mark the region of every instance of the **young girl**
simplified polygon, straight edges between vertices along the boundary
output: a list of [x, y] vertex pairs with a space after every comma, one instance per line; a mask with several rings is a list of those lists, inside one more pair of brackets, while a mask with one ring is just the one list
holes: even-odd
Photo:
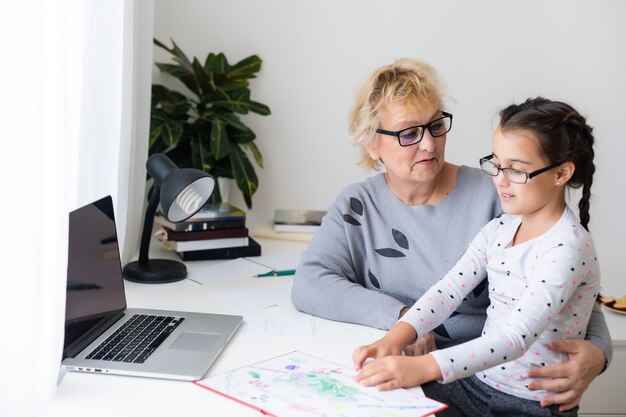
[[[442, 387], [443, 400], [453, 409], [468, 415], [577, 415], [577, 407], [567, 413], [558, 413], [558, 407], [542, 408], [539, 401], [550, 392], [529, 390], [528, 371], [533, 368], [567, 361], [567, 356], [551, 349], [552, 341], [584, 337], [588, 320], [599, 289], [599, 268], [592, 239], [588, 232], [590, 189], [595, 168], [592, 129], [578, 112], [567, 104], [538, 97], [517, 105], [511, 105], [500, 112], [500, 123], [493, 136], [493, 154], [480, 159], [481, 170], [493, 177], [505, 214], [487, 224], [473, 240], [466, 252], [450, 272], [419, 299], [385, 336], [372, 344], [357, 348], [353, 354], [358, 381], [365, 385], [378, 385], [381, 390], [414, 386], [433, 380], [451, 384]], [[487, 312], [488, 316], [481, 337], [456, 346], [415, 357], [400, 356], [403, 349], [421, 335], [425, 334], [451, 316], [464, 297], [479, 284], [486, 271], [489, 278], [490, 305]], [[578, 188], [582, 186], [582, 197], [579, 203], [580, 223], [565, 202], [565, 187]], [[365, 364], [367, 358], [378, 359]]]

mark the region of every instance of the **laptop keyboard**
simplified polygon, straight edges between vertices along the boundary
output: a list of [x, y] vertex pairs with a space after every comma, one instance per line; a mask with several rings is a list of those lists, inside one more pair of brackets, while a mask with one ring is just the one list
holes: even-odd
[[86, 359], [102, 360], [120, 362], [139, 363], [143, 363], [176, 328], [184, 319], [183, 317], [159, 316], [151, 315], [135, 314], [123, 325], [111, 335], [88, 355]]

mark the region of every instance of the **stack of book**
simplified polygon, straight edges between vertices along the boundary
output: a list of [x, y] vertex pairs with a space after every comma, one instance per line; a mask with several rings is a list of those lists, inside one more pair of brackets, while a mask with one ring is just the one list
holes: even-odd
[[327, 211], [317, 210], [281, 209], [276, 209], [274, 213], [274, 219], [263, 225], [257, 227], [252, 231], [252, 235], [258, 238], [264, 238], [304, 242], [310, 242], [321, 225], [322, 219]]
[[316, 210], [298, 210], [294, 209], [290, 210], [284, 209], [277, 209], [275, 210], [273, 227], [275, 232], [290, 233], [315, 233], [319, 228], [326, 211]]
[[245, 224], [246, 216], [245, 212], [230, 204], [225, 202], [217, 204], [207, 204], [198, 212], [184, 222], [174, 223], [169, 221], [160, 213], [155, 214], [155, 223], [160, 226], [158, 237], [168, 249], [175, 251], [184, 261], [195, 260], [228, 259], [246, 256], [258, 256], [262, 253], [260, 246], [254, 239], [250, 238]]

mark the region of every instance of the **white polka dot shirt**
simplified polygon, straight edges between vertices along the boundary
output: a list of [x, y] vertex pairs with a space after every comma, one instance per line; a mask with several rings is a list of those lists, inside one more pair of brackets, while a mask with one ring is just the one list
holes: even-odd
[[529, 369], [567, 361], [567, 355], [551, 350], [551, 342], [563, 339], [582, 339], [599, 289], [600, 281], [599, 267], [591, 235], [582, 227], [571, 210], [566, 208], [560, 220], [543, 235], [518, 245], [511, 246], [522, 217], [505, 214], [487, 224], [476, 236], [463, 256], [447, 275], [420, 298], [400, 320], [411, 324], [419, 335], [427, 333], [444, 321], [479, 282], [486, 272], [489, 278], [490, 305], [486, 322], [481, 336], [463, 344], [432, 352], [442, 372], [444, 383], [474, 374], [485, 383], [506, 393], [531, 400], [539, 400], [550, 394], [544, 391], [530, 391], [527, 387], [531, 381], [527, 376]]

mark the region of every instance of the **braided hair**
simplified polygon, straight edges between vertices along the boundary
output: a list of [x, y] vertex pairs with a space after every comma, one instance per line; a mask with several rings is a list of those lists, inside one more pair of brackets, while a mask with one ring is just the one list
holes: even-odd
[[590, 217], [589, 212], [593, 175], [595, 171], [592, 128], [587, 123], [585, 118], [569, 105], [562, 102], [549, 100], [542, 97], [528, 98], [524, 103], [517, 105], [513, 104], [500, 111], [500, 129], [505, 130], [523, 130], [532, 132], [537, 138], [543, 152], [549, 160], [549, 164], [557, 164], [569, 161], [573, 162], [575, 166], [574, 172], [567, 185], [575, 189], [582, 187], [582, 196], [579, 202], [579, 217], [582, 226], [587, 230]]

